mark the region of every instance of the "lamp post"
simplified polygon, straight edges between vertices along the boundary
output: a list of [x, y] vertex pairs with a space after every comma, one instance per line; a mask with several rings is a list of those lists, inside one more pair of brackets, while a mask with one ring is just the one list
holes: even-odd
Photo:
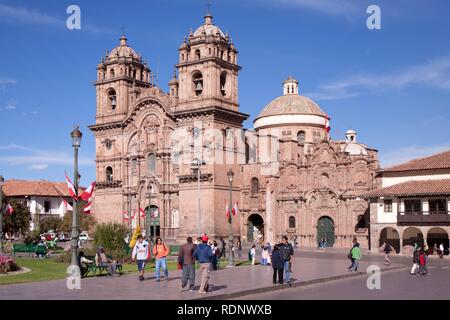
[[230, 249], [228, 261], [228, 266], [226, 267], [234, 267], [234, 260], [232, 248], [233, 248], [233, 240], [232, 219], [232, 185], [233, 181], [234, 173], [231, 168], [230, 168], [227, 174], [229, 183], [230, 200], [229, 207], [229, 221], [228, 219], [229, 225], [229, 247]]
[[[78, 225], [78, 218], [77, 199], [74, 199], [73, 207], [72, 220], [71, 245], [72, 256], [71, 259], [71, 266], [78, 266], [77, 251], [78, 253], [78, 238], [79, 234]], [[74, 150], [74, 183], [75, 195], [77, 198], [78, 194], [78, 149], [81, 145], [82, 133], [77, 125], [71, 133], [72, 143]]]
[[197, 202], [198, 206], [197, 211], [197, 231], [199, 237], [201, 234], [201, 214], [200, 185], [200, 174], [201, 174], [200, 170], [200, 166], [205, 165], [206, 163], [198, 158], [195, 158], [192, 163], [192, 168], [194, 175], [196, 172], [197, 176]]
[[148, 209], [146, 212], [146, 232], [147, 238], [152, 246], [153, 242], [153, 238], [151, 232], [151, 197], [153, 186], [149, 180], [148, 185], [148, 194], [149, 198]]
[[2, 175], [0, 175], [0, 253], [2, 253], [4, 252], [3, 243], [3, 191], [4, 179]]

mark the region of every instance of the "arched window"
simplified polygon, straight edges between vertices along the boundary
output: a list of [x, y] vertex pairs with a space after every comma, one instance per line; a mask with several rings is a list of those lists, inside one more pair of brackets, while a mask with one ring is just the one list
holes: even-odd
[[115, 110], [117, 102], [116, 93], [114, 89], [110, 89], [107, 94], [107, 98], [108, 108], [111, 110]]
[[181, 54], [181, 60], [184, 61], [184, 54]]
[[365, 216], [363, 215], [358, 215], [357, 219], [357, 223], [356, 228], [359, 229], [366, 228], [366, 223]]
[[305, 132], [303, 131], [299, 131], [297, 134], [297, 139], [298, 143], [304, 143], [305, 141]]
[[137, 159], [135, 158], [134, 157], [131, 161], [131, 168], [134, 173], [137, 169]]
[[295, 218], [294, 216], [290, 216], [288, 222], [289, 220], [289, 228], [294, 228], [296, 227]]
[[257, 194], [259, 191], [259, 180], [256, 178], [252, 178], [251, 183], [251, 193], [253, 194]]
[[149, 172], [154, 172], [156, 168], [156, 158], [154, 153], [150, 153], [148, 156], [148, 166]]
[[108, 182], [112, 182], [113, 180], [113, 171], [112, 167], [107, 167], [106, 170], [106, 181]]
[[112, 79], [115, 75], [115, 70], [114, 69], [110, 69], [110, 76]]
[[226, 94], [226, 84], [227, 76], [226, 72], [223, 72], [220, 77], [220, 90], [222, 95], [225, 96]]
[[108, 139], [106, 140], [105, 141], [105, 145], [108, 150], [110, 150], [112, 146], [112, 141]]
[[195, 57], [196, 59], [200, 59], [201, 58], [200, 49], [196, 49], [195, 52]]
[[194, 73], [192, 77], [193, 90], [196, 96], [198, 96], [202, 94], [203, 88], [203, 81], [202, 74], [198, 71]]
[[320, 187], [324, 187], [325, 188], [329, 186], [329, 178], [328, 174], [324, 173], [320, 176]]

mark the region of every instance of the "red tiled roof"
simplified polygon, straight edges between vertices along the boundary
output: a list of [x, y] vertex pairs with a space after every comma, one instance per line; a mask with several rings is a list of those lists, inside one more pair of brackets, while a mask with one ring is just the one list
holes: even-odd
[[8, 180], [4, 182], [3, 191], [5, 195], [10, 197], [19, 196], [35, 196], [70, 197], [67, 187], [66, 182], [52, 182], [44, 180], [37, 181], [17, 180]]
[[401, 183], [386, 187], [373, 190], [361, 195], [361, 197], [366, 198], [372, 198], [384, 196], [423, 196], [446, 195], [450, 195], [450, 179], [442, 179], [438, 180], [414, 180]]
[[415, 159], [402, 164], [386, 168], [381, 171], [385, 172], [392, 172], [407, 171], [418, 170], [441, 169], [445, 169], [450, 168], [450, 150], [443, 152], [427, 157]]

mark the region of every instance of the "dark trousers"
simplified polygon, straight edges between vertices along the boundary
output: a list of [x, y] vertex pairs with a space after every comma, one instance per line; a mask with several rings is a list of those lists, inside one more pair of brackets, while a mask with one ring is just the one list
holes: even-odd
[[273, 282], [276, 283], [277, 275], [278, 273], [278, 283], [282, 284], [283, 282], [283, 268], [273, 268]]
[[195, 282], [195, 268], [194, 264], [185, 264], [183, 265], [182, 274], [182, 280], [181, 280], [183, 289], [187, 284], [189, 280], [189, 288], [192, 289], [194, 288]]

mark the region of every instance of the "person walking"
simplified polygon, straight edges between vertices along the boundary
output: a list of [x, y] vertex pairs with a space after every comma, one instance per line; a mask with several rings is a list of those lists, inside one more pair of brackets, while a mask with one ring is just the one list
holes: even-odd
[[278, 276], [278, 284], [283, 284], [283, 280], [284, 262], [279, 249], [279, 245], [275, 245], [272, 252], [272, 259], [271, 257], [273, 272], [273, 284], [277, 284], [277, 274]]
[[222, 238], [224, 237], [220, 237], [219, 240], [219, 247], [221, 251], [220, 259], [221, 257], [226, 258], [226, 244], [224, 239]]
[[386, 241], [384, 246], [385, 260], [385, 265], [391, 265], [391, 260], [390, 262], [389, 256], [392, 250], [392, 248]]
[[416, 275], [416, 269], [418, 269], [419, 265], [419, 249], [417, 243], [414, 244], [413, 255], [413, 264], [410, 273], [412, 275]]
[[444, 254], [444, 246], [442, 242], [439, 247], [439, 255], [440, 259], [442, 259]]
[[198, 261], [200, 265], [200, 274], [201, 282], [199, 290], [199, 294], [205, 294], [209, 290], [209, 286], [208, 282], [210, 277], [211, 265], [212, 257], [213, 255], [211, 247], [207, 244], [208, 238], [205, 234], [202, 237], [202, 243], [195, 248], [193, 255], [194, 259]]
[[351, 251], [351, 255], [353, 260], [353, 265], [351, 269], [349, 270], [356, 272], [357, 272], [359, 263], [359, 261], [362, 257], [362, 254], [358, 242], [356, 242], [353, 247]]
[[269, 256], [268, 248], [266, 247], [264, 247], [261, 255], [261, 264], [264, 265], [268, 265], [270, 254]]
[[165, 280], [168, 281], [168, 272], [166, 258], [167, 257], [169, 253], [169, 249], [162, 241], [161, 237], [157, 237], [156, 242], [153, 248], [153, 253], [155, 256], [156, 262], [155, 260], [155, 265], [156, 281], [160, 281], [160, 270], [162, 267], [164, 274]]
[[426, 273], [426, 264], [425, 251], [422, 249], [420, 249], [419, 252], [419, 274], [421, 275], [425, 275]]
[[242, 259], [242, 243], [240, 238], [238, 238], [236, 245], [236, 249], [237, 257], [240, 259]]
[[192, 237], [187, 237], [186, 244], [185, 244], [179, 248], [178, 258], [181, 263], [182, 267], [181, 290], [185, 288], [189, 281], [189, 290], [194, 292], [195, 280], [195, 261], [193, 256], [196, 246], [193, 242]]
[[252, 265], [255, 265], [256, 259], [256, 246], [254, 243], [251, 248], [249, 253], [249, 257], [251, 261]]
[[138, 279], [141, 281], [145, 280], [144, 279], [144, 274], [145, 266], [146, 262], [150, 259], [150, 247], [149, 243], [145, 240], [144, 240], [142, 235], [138, 235], [136, 244], [135, 245], [132, 252], [132, 261], [136, 260], [138, 268], [138, 270], [140, 274]]
[[282, 258], [284, 262], [284, 270], [286, 283], [287, 283], [291, 286], [290, 276], [291, 268], [292, 264], [291, 259], [294, 253], [294, 251], [292, 245], [288, 242], [288, 238], [287, 236], [283, 236], [283, 242], [280, 246], [280, 251]]

